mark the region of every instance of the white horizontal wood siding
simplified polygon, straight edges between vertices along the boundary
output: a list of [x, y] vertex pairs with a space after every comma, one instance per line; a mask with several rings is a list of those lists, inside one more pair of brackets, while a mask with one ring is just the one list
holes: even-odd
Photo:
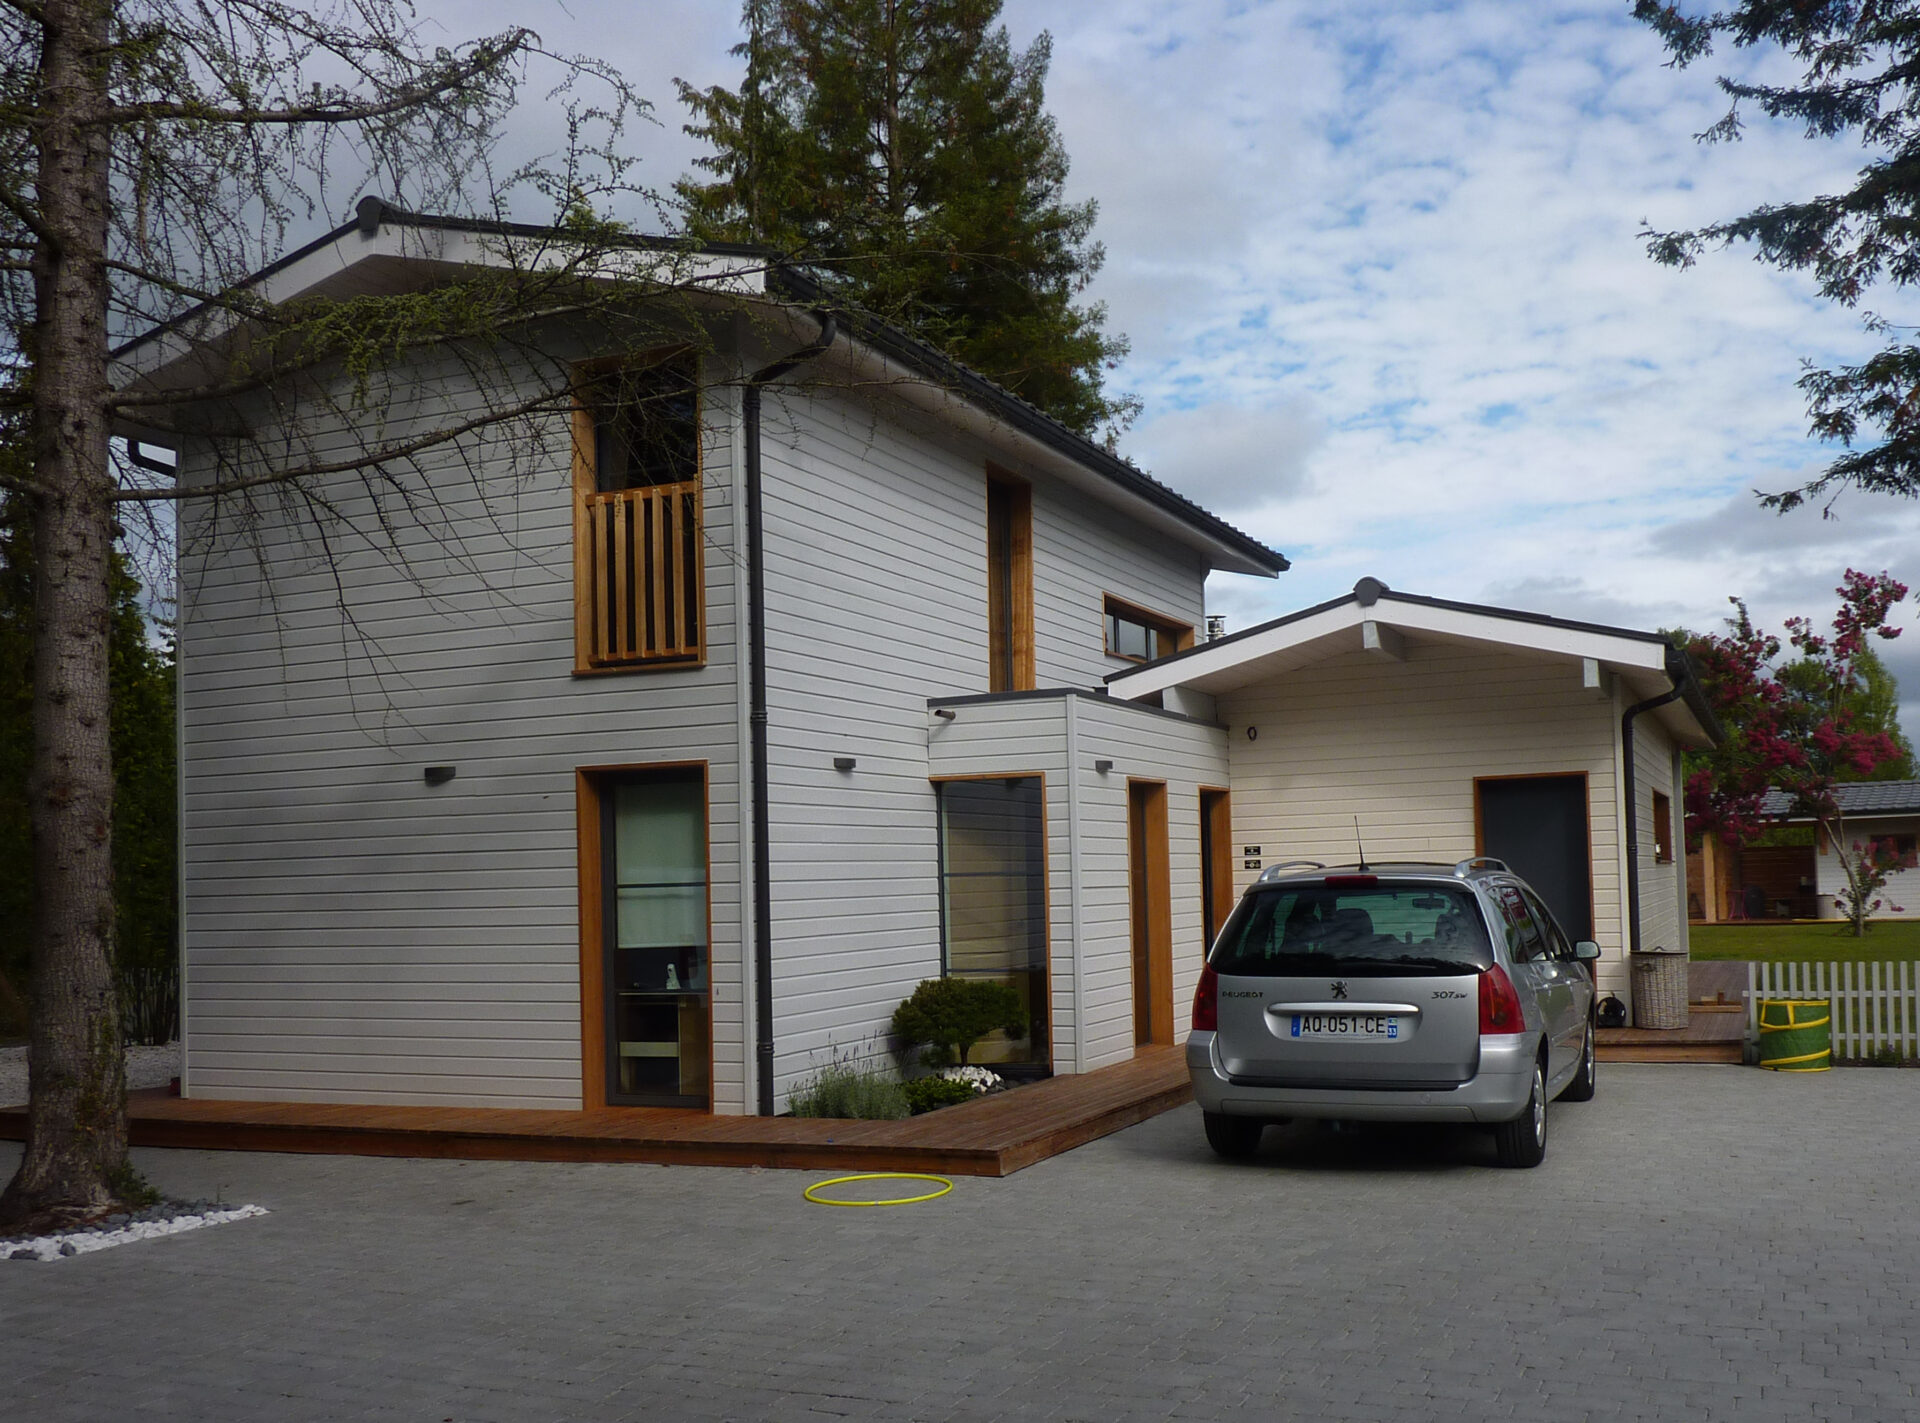
[[1162, 714], [1125, 702], [1096, 699], [1081, 702], [1079, 738], [1083, 763], [1112, 759], [1112, 771], [1084, 777], [1081, 807], [1083, 924], [1088, 983], [1084, 1017], [1088, 1069], [1126, 1060], [1135, 1052], [1127, 829], [1129, 779], [1166, 783], [1172, 919], [1173, 1021], [1176, 1041], [1184, 1041], [1189, 1031], [1191, 1001], [1206, 951], [1201, 880], [1199, 788], [1225, 788], [1230, 774], [1225, 733], [1217, 727]]
[[[941, 972], [937, 828], [927, 744], [927, 698], [988, 692], [986, 472], [994, 452], [896, 404], [866, 401], [829, 385], [768, 390], [763, 417], [762, 452], [766, 574], [776, 1069], [777, 1098], [834, 1055], [880, 1056], [893, 1008], [922, 980]], [[1204, 571], [1196, 557], [1172, 553], [1034, 478], [1034, 564], [1037, 678], [1090, 687], [1113, 665], [1103, 654], [1103, 590], [1178, 613], [1201, 608]], [[855, 760], [853, 771], [835, 771], [838, 756]]]
[[[1356, 857], [1356, 815], [1368, 858], [1453, 862], [1475, 854], [1475, 778], [1583, 772], [1588, 778], [1595, 935], [1605, 954], [1601, 984], [1625, 988], [1616, 761], [1617, 732], [1611, 699], [1582, 690], [1578, 661], [1519, 656], [1448, 643], [1409, 641], [1404, 662], [1363, 653], [1356, 628], [1353, 649], [1217, 699], [1220, 719], [1228, 725], [1235, 849], [1257, 843], [1267, 866], [1295, 858], [1350, 864]], [[1243, 886], [1258, 877], [1235, 856], [1236, 881]]]
[[1104, 603], [1108, 594], [1200, 630], [1204, 621], [1204, 583], [1207, 570], [1198, 553], [1147, 533], [1116, 514], [1055, 483], [1036, 479], [1033, 503], [1037, 685], [1095, 687], [1107, 676], [1137, 664], [1105, 653]]
[[[1127, 816], [1130, 778], [1167, 783], [1176, 1040], [1185, 1040], [1191, 999], [1204, 953], [1200, 868], [1199, 789], [1224, 787], [1228, 774], [1225, 734], [1217, 727], [1098, 697], [1057, 695], [958, 705], [952, 721], [934, 718], [929, 732], [933, 775], [1046, 774], [1051, 1009], [1056, 1072], [1088, 1071], [1130, 1058], [1135, 1051]], [[1077, 883], [1072, 828], [1077, 824], [1080, 839]], [[1069, 773], [1068, 743], [1078, 745]], [[1100, 761], [1113, 762], [1108, 772], [1094, 770]]]
[[[716, 389], [706, 403], [705, 502], [707, 665], [701, 670], [574, 678], [570, 428], [555, 416], [529, 445], [521, 427], [425, 457], [418, 510], [393, 512], [391, 549], [357, 477], [330, 479], [322, 491], [335, 509], [315, 522], [301, 505], [270, 500], [250, 527], [230, 509], [182, 505], [181, 568], [187, 1091], [209, 1098], [578, 1107], [582, 1094], [575, 768], [691, 760], [709, 764], [717, 1107], [745, 1108], [734, 624], [730, 394]], [[392, 433], [461, 417], [462, 369], [422, 364], [414, 397], [385, 411]], [[425, 765], [457, 766], [449, 785], [424, 786]], [[351, 448], [322, 436], [317, 453]]]
[[1676, 876], [1674, 862], [1658, 860], [1653, 796], [1657, 793], [1669, 800], [1669, 842], [1679, 859], [1685, 836], [1671, 833], [1671, 815], [1674, 808], [1673, 743], [1670, 735], [1654, 717], [1645, 714], [1635, 719], [1634, 732], [1636, 834], [1639, 866], [1639, 912], [1642, 948], [1684, 950], [1683, 877]]

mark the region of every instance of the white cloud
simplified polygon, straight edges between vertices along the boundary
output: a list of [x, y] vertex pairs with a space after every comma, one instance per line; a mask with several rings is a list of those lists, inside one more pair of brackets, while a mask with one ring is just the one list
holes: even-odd
[[[1873, 348], [1854, 317], [1740, 251], [1712, 254], [1683, 274], [1646, 257], [1641, 227], [1686, 227], [1849, 182], [1858, 151], [1752, 115], [1745, 142], [1706, 148], [1692, 138], [1726, 111], [1717, 73], [1789, 77], [1792, 62], [1763, 49], [1726, 52], [1680, 72], [1618, 0], [1350, 0], [1335, 6], [1300, 0], [1112, 0], [1100, 6], [1009, 0], [1004, 14], [1018, 45], [1047, 27], [1055, 38], [1049, 102], [1072, 160], [1071, 196], [1098, 198], [1109, 263], [1090, 291], [1135, 345], [1114, 383], [1146, 400], [1126, 452], [1290, 555], [1295, 568], [1276, 582], [1218, 576], [1210, 593], [1235, 626], [1344, 592], [1363, 574], [1414, 591], [1636, 625], [1714, 626], [1738, 593], [1770, 627], [1795, 611], [1825, 616], [1844, 567], [1889, 568], [1919, 584], [1920, 503], [1843, 499], [1837, 523], [1758, 512], [1748, 491], [1791, 487], [1831, 455], [1807, 441], [1799, 362], [1848, 359]], [[702, 86], [735, 78], [738, 9], [728, 0], [652, 0], [642, 8], [578, 1], [540, 22], [549, 45], [604, 55], [656, 98], [660, 123], [635, 134], [649, 180], [665, 186], [696, 154], [668, 82], [676, 74]], [[512, 24], [523, 12], [494, 0], [438, 8], [449, 35]], [[1920, 732], [1920, 631], [1885, 646], [1911, 675], [1909, 727]], [[530, 103], [514, 137], [527, 150], [557, 141], [551, 113]], [[1901, 320], [1888, 292], [1867, 303]]]

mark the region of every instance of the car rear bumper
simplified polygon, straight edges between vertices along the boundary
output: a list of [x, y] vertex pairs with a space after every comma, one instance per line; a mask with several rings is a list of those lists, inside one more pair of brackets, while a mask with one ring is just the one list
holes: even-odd
[[1533, 1034], [1482, 1037], [1479, 1064], [1473, 1079], [1454, 1087], [1381, 1090], [1350, 1087], [1269, 1086], [1233, 1082], [1222, 1069], [1214, 1052], [1215, 1033], [1193, 1032], [1186, 1043], [1187, 1060], [1196, 1100], [1203, 1110], [1231, 1116], [1417, 1122], [1498, 1123], [1514, 1119], [1528, 1106], [1539, 1039]]

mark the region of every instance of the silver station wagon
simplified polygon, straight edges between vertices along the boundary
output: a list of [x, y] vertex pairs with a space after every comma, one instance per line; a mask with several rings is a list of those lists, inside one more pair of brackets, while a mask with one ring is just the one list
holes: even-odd
[[1536, 893], [1500, 861], [1482, 858], [1454, 864], [1383, 864], [1333, 868], [1299, 863], [1276, 866], [1249, 888], [1213, 946], [1196, 992], [1187, 1058], [1208, 1141], [1222, 1157], [1252, 1156], [1266, 1124], [1301, 1118], [1361, 1121], [1470, 1123], [1491, 1127], [1502, 1165], [1530, 1168], [1545, 1157], [1548, 1100], [1589, 1101], [1595, 1089], [1593, 964], [1599, 947], [1569, 941]]

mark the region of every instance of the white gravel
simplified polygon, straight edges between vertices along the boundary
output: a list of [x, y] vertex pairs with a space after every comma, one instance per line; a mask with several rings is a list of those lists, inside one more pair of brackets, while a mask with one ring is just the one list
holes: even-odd
[[0, 1241], [0, 1259], [51, 1261], [106, 1249], [140, 1240], [158, 1238], [267, 1214], [265, 1209], [255, 1204], [173, 1216], [162, 1220], [138, 1220], [116, 1228], [100, 1227], [52, 1235]]
[[[165, 1086], [181, 1073], [181, 1048], [178, 1042], [164, 1046], [131, 1046], [127, 1054], [127, 1086], [132, 1090]], [[24, 1046], [0, 1048], [0, 1106], [23, 1104], [28, 1097], [28, 1049]]]

